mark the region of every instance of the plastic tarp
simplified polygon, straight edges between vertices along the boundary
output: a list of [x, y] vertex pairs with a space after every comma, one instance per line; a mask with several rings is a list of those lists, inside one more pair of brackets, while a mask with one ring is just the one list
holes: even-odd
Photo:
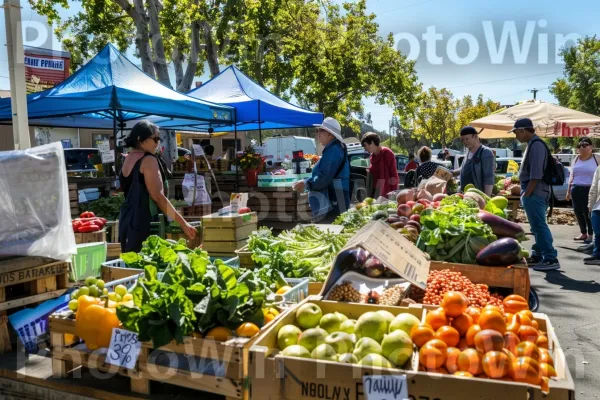
[[[28, 116], [32, 125], [38, 125], [35, 120], [43, 121], [46, 126], [95, 127], [112, 128], [113, 112], [119, 122], [144, 119], [149, 117], [161, 121], [171, 121], [171, 119], [183, 119], [193, 121], [196, 126], [203, 123], [205, 127], [232, 123], [234, 115], [233, 108], [208, 102], [179, 93], [163, 85], [147, 75], [124, 56], [113, 45], [109, 44], [68, 79], [52, 88], [41, 92], [28, 95]], [[0, 99], [0, 122], [8, 122], [12, 120], [11, 101], [7, 99]]]
[[542, 101], [529, 101], [471, 122], [471, 126], [478, 128], [483, 128], [479, 136], [483, 139], [492, 139], [515, 138], [514, 133], [508, 133], [513, 127], [515, 120], [522, 118], [530, 118], [536, 128], [536, 134], [541, 137], [570, 137], [587, 136], [596, 137], [600, 136], [600, 117]]

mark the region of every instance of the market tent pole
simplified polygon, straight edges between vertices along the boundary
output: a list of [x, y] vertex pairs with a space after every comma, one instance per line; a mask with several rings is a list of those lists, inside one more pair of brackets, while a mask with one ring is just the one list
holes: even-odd
[[21, 150], [30, 148], [31, 146], [29, 131], [27, 102], [23, 43], [21, 27], [21, 11], [20, 0], [5, 0], [3, 8], [5, 9], [5, 25], [8, 57], [11, 100], [12, 119], [13, 129], [13, 138], [15, 150]]
[[258, 104], [258, 115], [259, 133], [259, 145], [261, 146], [263, 145], [262, 138], [262, 130], [261, 117], [260, 106], [261, 102], [259, 99]]
[[[237, 141], [238, 139], [237, 126], [235, 114], [235, 110], [234, 113], [234, 157], [232, 161], [232, 162], [236, 160], [237, 158]], [[235, 181], [235, 191], [237, 194], [239, 187], [239, 171], [238, 173], [239, 166], [236, 166], [235, 173], [236, 174]]]
[[114, 114], [113, 115], [113, 138], [114, 146], [113, 150], [115, 159], [114, 166], [115, 164], [115, 175], [117, 175], [118, 166], [117, 163], [117, 128], [116, 115], [116, 111], [113, 110]]

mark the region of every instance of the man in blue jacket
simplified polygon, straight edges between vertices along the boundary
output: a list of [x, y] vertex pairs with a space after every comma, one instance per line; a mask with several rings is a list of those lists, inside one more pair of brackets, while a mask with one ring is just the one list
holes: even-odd
[[338, 121], [328, 116], [321, 125], [316, 125], [316, 137], [320, 144], [324, 147], [321, 159], [313, 168], [311, 177], [294, 183], [293, 189], [298, 192], [309, 191], [309, 203], [311, 207], [313, 222], [330, 223], [338, 216], [349, 208], [350, 204], [350, 171], [346, 148], [341, 135], [341, 127]]

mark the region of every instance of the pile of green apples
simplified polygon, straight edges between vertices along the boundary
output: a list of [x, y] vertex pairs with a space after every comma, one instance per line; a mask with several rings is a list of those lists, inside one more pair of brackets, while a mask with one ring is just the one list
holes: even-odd
[[105, 286], [105, 282], [103, 280], [92, 277], [87, 277], [85, 280], [85, 285], [78, 288], [78, 289], [71, 293], [71, 299], [68, 305], [69, 309], [73, 311], [77, 311], [78, 305], [78, 298], [83, 295], [86, 295], [99, 298], [106, 297], [111, 301], [117, 303], [124, 301], [128, 301], [133, 299], [132, 295], [128, 293], [127, 287], [123, 285], [117, 285], [111, 293]]
[[278, 346], [284, 356], [308, 358], [367, 366], [391, 368], [396, 367], [401, 368], [410, 360], [413, 352], [413, 344], [409, 334], [412, 328], [420, 323], [419, 318], [407, 313], [402, 313], [396, 316], [386, 310], [370, 311], [364, 313], [356, 320], [350, 319], [345, 315], [339, 312], [328, 313], [324, 315], [320, 307], [313, 303], [306, 303], [299, 307], [295, 315], [295, 324], [282, 325], [277, 334]]

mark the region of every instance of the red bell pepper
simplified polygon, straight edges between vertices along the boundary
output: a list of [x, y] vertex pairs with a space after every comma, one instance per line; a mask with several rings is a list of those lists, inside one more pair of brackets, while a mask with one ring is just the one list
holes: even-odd
[[90, 225], [84, 225], [79, 228], [78, 232], [82, 233], [95, 232], [100, 230], [100, 229], [97, 225], [93, 224], [88, 224]]
[[84, 218], [95, 218], [95, 214], [93, 212], [85, 211], [79, 216], [83, 219]]

